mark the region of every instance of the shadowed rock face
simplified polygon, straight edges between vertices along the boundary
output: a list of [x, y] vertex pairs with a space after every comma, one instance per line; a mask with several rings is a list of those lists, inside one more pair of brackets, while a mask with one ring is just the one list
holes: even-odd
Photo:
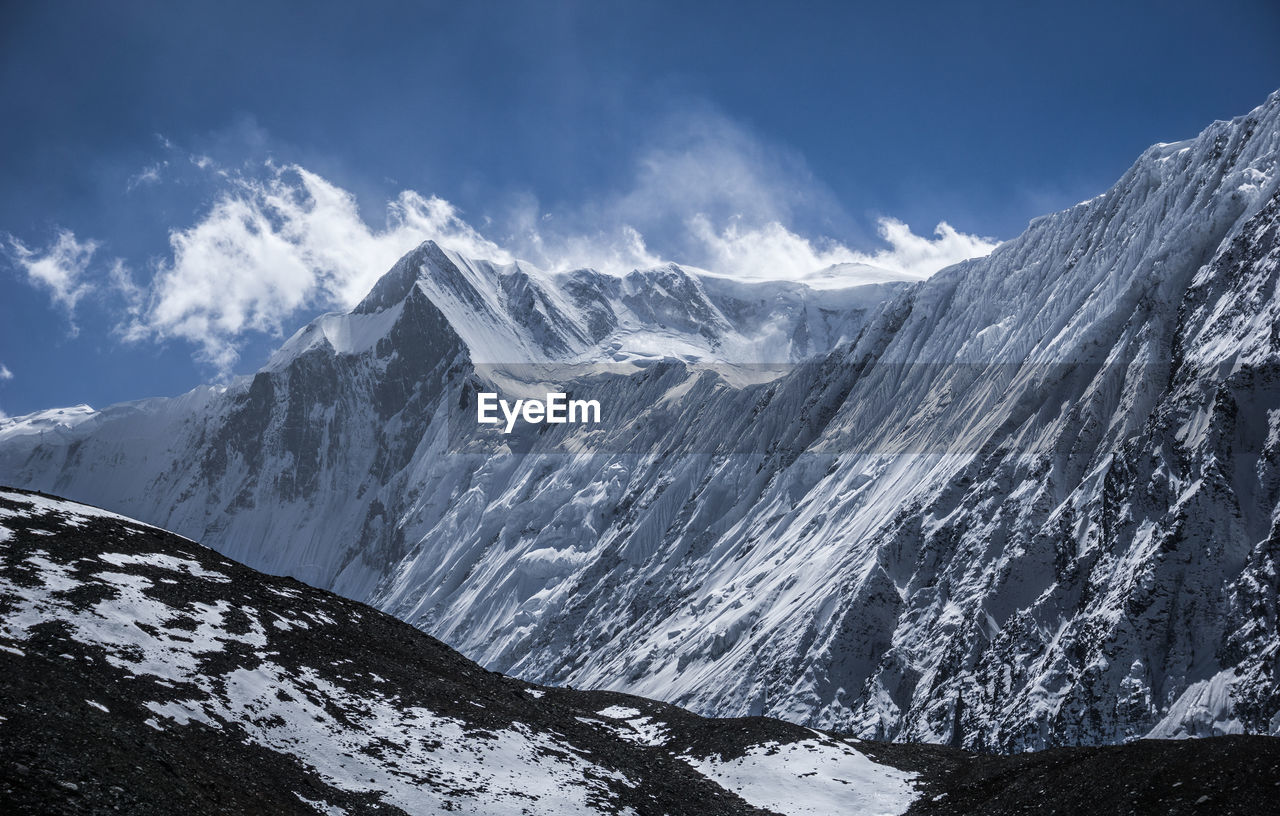
[[[324, 315], [289, 341], [262, 372], [226, 387], [86, 414], [25, 417], [0, 427], [0, 478], [103, 504], [201, 539], [259, 569], [290, 574], [371, 604], [445, 640], [486, 666], [536, 681], [612, 687], [723, 715], [768, 715], [872, 737], [1007, 750], [1163, 736], [1280, 732], [1276, 643], [1280, 462], [1280, 248], [1280, 94], [1247, 116], [1213, 125], [1192, 141], [1150, 148], [1106, 194], [1038, 220], [987, 258], [963, 263], [916, 285], [817, 294], [794, 284], [738, 284], [662, 267], [619, 279], [581, 270], [560, 275], [466, 259], [429, 244], [406, 256], [350, 315]], [[570, 367], [570, 390], [615, 409], [605, 427], [486, 434], [466, 422], [475, 390], [532, 388], [542, 365]], [[718, 361], [794, 364], [769, 376]], [[588, 372], [580, 364], [602, 359], [619, 368]]]

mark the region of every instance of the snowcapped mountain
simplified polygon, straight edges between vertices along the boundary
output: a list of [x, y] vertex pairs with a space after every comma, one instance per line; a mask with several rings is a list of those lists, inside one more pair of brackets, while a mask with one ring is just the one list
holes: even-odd
[[[1280, 93], [1246, 116], [1212, 125], [1193, 140], [1150, 148], [1107, 193], [1037, 221], [986, 258], [958, 264], [925, 281], [817, 291], [798, 284], [740, 284], [665, 267], [616, 278], [584, 270], [560, 275], [471, 261], [427, 243], [398, 263], [350, 315], [324, 315], [289, 340], [261, 372], [222, 388], [107, 408], [31, 415], [0, 426], [0, 481], [71, 495], [176, 530], [261, 570], [291, 575], [381, 608], [439, 637], [483, 665], [538, 682], [621, 689], [722, 716], [762, 714], [870, 737], [1004, 749], [1239, 732], [1280, 734], [1280, 608]], [[612, 407], [605, 424], [502, 435], [467, 423], [477, 389], [518, 393], [555, 379]]]
[[1280, 781], [1280, 741], [1263, 738], [1137, 744], [1116, 749], [1078, 749], [1063, 756], [991, 758], [944, 749], [867, 743], [768, 719], [707, 720], [670, 705], [622, 694], [540, 687], [486, 671], [438, 641], [369, 607], [288, 579], [263, 576], [186, 539], [96, 508], [41, 495], [0, 488], [0, 805], [5, 813], [147, 813], [506, 814], [769, 814], [791, 816], [926, 814], [1050, 813], [1080, 805], [1164, 813], [1211, 801], [1215, 814], [1253, 814]]
[[690, 274], [674, 263], [618, 277], [585, 269], [550, 274], [523, 263], [501, 265], [469, 259], [427, 242], [397, 263], [350, 315], [330, 315], [313, 323], [285, 344], [276, 358], [282, 366], [322, 336], [340, 353], [352, 354], [383, 336], [411, 289], [417, 288], [459, 335], [473, 364], [623, 361], [651, 358], [674, 358], [689, 362], [792, 363], [825, 352], [855, 337], [871, 309], [904, 286], [900, 281], [817, 291], [800, 284], [776, 282], [742, 283], [709, 275]]
[[[665, 363], [691, 368], [704, 359], [730, 363], [738, 379], [769, 379], [814, 353], [824, 353], [857, 335], [878, 305], [902, 287], [891, 283], [820, 292], [787, 282], [750, 284], [688, 274], [674, 265], [613, 277], [585, 270], [555, 276], [518, 264], [502, 266], [466, 259], [429, 241], [401, 260], [350, 314], [323, 315], [291, 337], [259, 373], [221, 388], [201, 388], [176, 399], [152, 399], [94, 411], [86, 406], [42, 412], [0, 424], [0, 472], [25, 485], [52, 476], [61, 490], [213, 542], [241, 541], [224, 551], [260, 569], [290, 575], [364, 599], [390, 574], [412, 537], [398, 522], [419, 493], [430, 492], [442, 514], [459, 479], [478, 465], [471, 459], [439, 456], [449, 448], [450, 409], [464, 385], [496, 380], [508, 389], [562, 370], [591, 370], [603, 363], [609, 374], [641, 373]], [[645, 393], [662, 396], [669, 390], [660, 383]], [[616, 391], [630, 392], [630, 385], [614, 383]]]

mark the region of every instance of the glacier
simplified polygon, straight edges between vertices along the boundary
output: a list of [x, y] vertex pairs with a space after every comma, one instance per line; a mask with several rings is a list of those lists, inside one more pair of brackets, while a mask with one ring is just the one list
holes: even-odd
[[[427, 241], [396, 264], [351, 313], [321, 316], [287, 340], [260, 372], [173, 398], [42, 412], [0, 423], [0, 482], [89, 502], [200, 540], [261, 571], [286, 574], [371, 604], [438, 637], [487, 667], [541, 683], [622, 690], [721, 716], [764, 714], [859, 736], [997, 750], [1246, 732], [1280, 735], [1280, 291], [1280, 92], [1244, 117], [1213, 124], [1192, 140], [1150, 147], [1105, 194], [1032, 222], [1020, 237], [926, 279], [818, 289], [794, 282], [741, 283], [668, 265], [615, 277], [590, 270], [559, 272], [469, 258]], [[603, 428], [559, 428], [502, 438], [461, 421], [478, 390], [535, 393], [552, 380], [614, 408]]]

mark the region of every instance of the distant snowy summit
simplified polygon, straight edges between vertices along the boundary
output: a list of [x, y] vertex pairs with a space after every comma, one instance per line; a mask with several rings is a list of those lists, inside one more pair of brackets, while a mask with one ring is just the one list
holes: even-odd
[[[1004, 750], [1121, 742], [1147, 737], [1280, 732], [1277, 583], [1280, 567], [1280, 92], [1246, 116], [1213, 124], [1192, 140], [1149, 148], [1106, 193], [1032, 222], [1024, 235], [924, 280], [821, 291], [796, 283], [742, 284], [667, 266], [616, 277], [584, 270], [558, 273], [468, 259], [428, 242], [403, 258], [350, 314], [321, 316], [289, 340], [262, 370], [229, 385], [64, 418], [21, 418], [0, 427], [0, 480], [72, 496], [172, 529], [264, 571], [287, 574], [370, 603], [444, 640], [485, 666], [538, 682], [622, 689], [719, 715], [764, 714], [868, 737]], [[547, 393], [525, 366], [572, 368], [557, 390], [602, 402], [599, 427], [542, 426], [508, 434], [475, 430], [476, 393]]]
[[675, 264], [634, 271], [620, 277], [586, 269], [551, 273], [522, 262], [499, 264], [466, 258], [429, 240], [405, 256], [350, 314], [329, 315], [314, 322], [285, 343], [273, 362], [278, 367], [314, 343], [327, 342], [337, 353], [354, 354], [378, 341], [415, 289], [439, 312], [466, 347], [471, 362], [478, 364], [535, 364], [551, 362], [623, 362], [665, 357], [694, 362], [759, 363], [792, 363], [824, 353], [854, 338], [870, 312], [906, 284], [896, 281], [821, 290], [793, 282], [744, 282], [687, 271]]

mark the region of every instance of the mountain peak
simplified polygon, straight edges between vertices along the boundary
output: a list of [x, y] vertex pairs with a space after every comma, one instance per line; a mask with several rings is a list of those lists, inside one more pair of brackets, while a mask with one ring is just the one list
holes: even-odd
[[673, 261], [616, 277], [586, 268], [551, 274], [522, 261], [502, 264], [466, 257], [429, 239], [405, 255], [377, 282], [351, 315], [370, 315], [395, 307], [417, 288], [442, 314], [470, 351], [473, 362], [488, 364], [594, 361], [620, 362], [649, 358], [659, 352], [701, 361], [750, 362], [793, 362], [828, 351], [842, 339], [850, 339], [874, 307], [892, 295], [892, 288], [864, 287], [853, 296], [822, 294], [824, 312], [817, 311], [818, 294], [802, 284], [737, 283], [694, 275]]
[[446, 263], [448, 259], [444, 249], [434, 240], [428, 239], [407, 253], [387, 272], [376, 282], [369, 292], [352, 311], [357, 314], [366, 314], [392, 307], [404, 299], [423, 272], [423, 267], [428, 263]]

